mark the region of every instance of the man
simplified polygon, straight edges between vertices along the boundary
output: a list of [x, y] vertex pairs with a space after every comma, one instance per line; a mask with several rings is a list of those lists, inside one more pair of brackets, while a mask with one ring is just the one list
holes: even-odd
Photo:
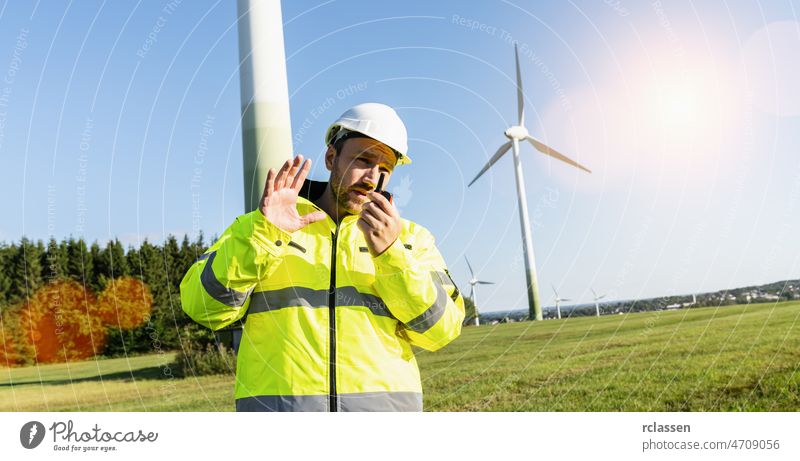
[[463, 301], [428, 230], [400, 217], [392, 203], [374, 190], [382, 173], [389, 179], [396, 165], [408, 164], [406, 127], [392, 108], [378, 103], [364, 103], [347, 110], [327, 131], [325, 162], [330, 174], [328, 183], [306, 180], [311, 164], [300, 156], [286, 162], [278, 172], [270, 170], [259, 209], [239, 217], [192, 267], [181, 283], [181, 304], [191, 319], [216, 331], [247, 315], [238, 354], [235, 394], [237, 411], [422, 411], [422, 389], [412, 345], [435, 351], [459, 336], [464, 315]]

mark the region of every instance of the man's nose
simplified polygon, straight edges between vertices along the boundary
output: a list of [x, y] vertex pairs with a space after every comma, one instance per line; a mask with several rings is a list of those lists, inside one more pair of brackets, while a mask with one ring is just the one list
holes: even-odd
[[370, 186], [374, 188], [377, 184], [379, 179], [380, 171], [380, 166], [376, 165], [369, 169], [365, 177], [365, 182], [371, 185]]

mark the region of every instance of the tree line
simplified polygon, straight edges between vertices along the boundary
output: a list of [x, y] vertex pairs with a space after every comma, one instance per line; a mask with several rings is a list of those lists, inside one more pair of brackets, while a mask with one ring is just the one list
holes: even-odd
[[35, 242], [23, 237], [19, 242], [0, 243], [0, 312], [5, 320], [15, 312], [26, 308], [38, 293], [64, 282], [73, 282], [69, 286], [79, 286], [88, 297], [101, 294], [116, 280], [135, 279], [144, 283], [152, 297], [152, 308], [144, 323], [134, 328], [124, 328], [120, 325], [109, 325], [102, 355], [112, 356], [181, 348], [184, 340], [205, 344], [215, 341], [213, 333], [193, 322], [181, 309], [179, 286], [183, 276], [196, 259], [207, 250], [202, 233], [193, 242], [186, 234], [181, 241], [171, 235], [160, 245], [145, 240], [138, 248], [130, 246], [126, 249], [117, 238], [102, 246], [96, 242], [89, 245], [81, 238], [68, 238], [59, 242], [52, 238], [46, 243], [40, 240]]
[[[213, 332], [195, 323], [183, 312], [180, 302], [180, 282], [190, 267], [208, 248], [201, 232], [195, 241], [184, 235], [180, 241], [170, 234], [160, 246], [146, 240], [137, 248], [129, 245], [127, 249], [117, 238], [102, 245], [95, 241], [89, 245], [81, 238], [69, 238], [57, 241], [53, 238], [46, 242], [23, 238], [18, 242], [0, 242], [0, 326], [5, 331], [11, 330], [19, 338], [21, 334], [28, 334], [29, 320], [33, 317], [41, 318], [47, 309], [76, 316], [83, 312], [95, 311], [95, 303], [88, 301], [113, 296], [114, 305], [126, 305], [126, 309], [137, 313], [148, 312], [145, 322], [134, 327], [107, 320], [101, 323], [106, 329], [101, 336], [103, 345], [96, 353], [111, 357], [134, 353], [144, 353], [178, 349], [204, 350], [216, 342]], [[152, 306], [135, 306], [135, 294], [124, 301], [107, 289], [117, 281], [126, 286], [131, 285], [125, 279], [134, 279], [144, 283], [148, 292], [148, 303], [152, 297]], [[107, 316], [112, 308], [97, 302], [97, 317]], [[70, 310], [61, 305], [68, 299], [83, 300], [83, 306], [75, 306]], [[5, 357], [11, 356], [10, 345], [15, 336], [5, 335]], [[465, 299], [468, 320], [474, 317], [474, 307], [470, 299]], [[27, 357], [35, 356], [38, 361], [42, 357], [42, 345], [33, 338], [38, 354], [28, 353]], [[91, 343], [97, 344], [97, 335], [93, 334]], [[50, 298], [62, 300], [57, 302], [47, 302]], [[67, 323], [80, 319], [62, 319]], [[24, 349], [16, 343], [16, 351]], [[136, 292], [138, 288], [131, 288], [127, 291]]]

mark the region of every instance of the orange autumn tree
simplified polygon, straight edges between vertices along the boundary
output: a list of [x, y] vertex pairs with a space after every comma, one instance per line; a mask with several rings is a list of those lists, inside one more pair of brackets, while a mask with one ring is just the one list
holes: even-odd
[[4, 338], [4, 347], [0, 349], [0, 363], [12, 365], [30, 362], [43, 363], [61, 362], [86, 359], [100, 353], [106, 344], [108, 326], [125, 330], [135, 328], [143, 323], [152, 309], [152, 296], [148, 287], [136, 278], [124, 277], [109, 282], [103, 292], [98, 297], [88, 288], [72, 280], [55, 281], [44, 286], [27, 301], [3, 314], [1, 327]]
[[105, 326], [113, 326], [123, 330], [133, 329], [143, 324], [149, 317], [152, 310], [153, 298], [149, 289], [144, 283], [134, 277], [123, 277], [109, 282], [103, 292], [99, 295], [96, 305], [96, 315], [101, 318]]
[[21, 320], [20, 325], [23, 329], [25, 342], [33, 346], [34, 358], [37, 363], [61, 362], [88, 358], [101, 351], [105, 344], [105, 331], [100, 318], [93, 314], [91, 306], [95, 305], [97, 297], [88, 289], [73, 280], [48, 283], [34, 294], [21, 311]]

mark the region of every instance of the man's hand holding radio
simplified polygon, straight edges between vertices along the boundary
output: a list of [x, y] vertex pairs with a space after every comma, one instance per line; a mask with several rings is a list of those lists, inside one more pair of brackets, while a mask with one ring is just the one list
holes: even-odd
[[363, 233], [370, 252], [373, 257], [380, 255], [393, 244], [398, 237], [401, 230], [402, 225], [399, 213], [393, 205], [379, 192], [372, 191], [367, 194], [371, 201], [365, 203], [362, 208], [357, 224], [359, 228]]

